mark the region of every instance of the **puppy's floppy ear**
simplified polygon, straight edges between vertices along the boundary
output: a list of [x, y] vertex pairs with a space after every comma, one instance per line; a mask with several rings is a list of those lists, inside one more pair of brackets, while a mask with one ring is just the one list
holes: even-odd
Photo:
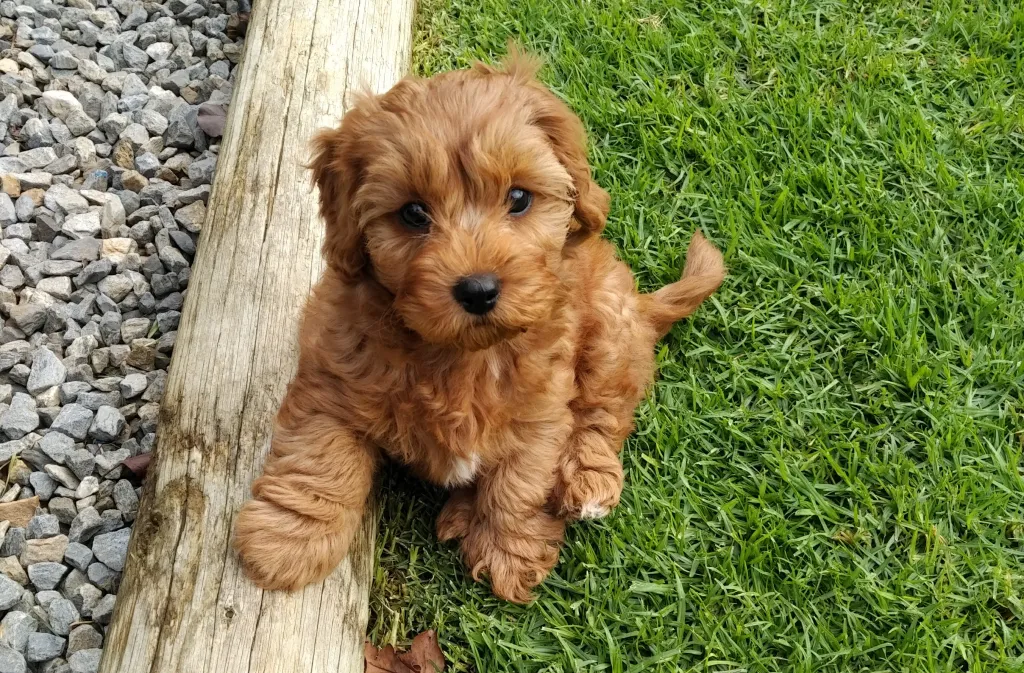
[[545, 133], [559, 161], [570, 175], [574, 185], [574, 218], [570, 230], [592, 233], [600, 233], [605, 225], [610, 204], [610, 197], [592, 178], [587, 158], [585, 130], [578, 117], [559, 99], [535, 78], [541, 66], [541, 59], [526, 52], [510, 39], [507, 49], [507, 55], [498, 67], [479, 63], [474, 66], [475, 71], [483, 74], [508, 76], [527, 89], [532, 106], [531, 122]]
[[545, 132], [557, 158], [572, 178], [575, 189], [574, 223], [572, 230], [597, 234], [604, 229], [610, 205], [610, 196], [592, 178], [587, 158], [585, 129], [577, 116], [561, 101], [539, 83], [533, 82], [530, 87], [536, 90], [535, 96], [537, 100], [531, 121]]
[[358, 149], [360, 128], [365, 118], [362, 104], [357, 104], [347, 113], [339, 128], [319, 131], [312, 141], [313, 157], [310, 165], [313, 181], [319, 188], [320, 213], [325, 223], [325, 236], [322, 253], [329, 267], [336, 269], [346, 280], [356, 280], [363, 272], [367, 263], [357, 216], [350, 209], [351, 200], [361, 180], [362, 162]]

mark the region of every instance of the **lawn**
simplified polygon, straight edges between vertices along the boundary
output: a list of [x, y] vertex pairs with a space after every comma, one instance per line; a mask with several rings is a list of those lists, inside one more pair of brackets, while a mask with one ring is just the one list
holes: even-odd
[[623, 453], [628, 479], [621, 506], [605, 521], [572, 526], [557, 569], [526, 608], [502, 603], [467, 578], [454, 547], [435, 542], [432, 523], [444, 496], [392, 472], [385, 481], [370, 634], [378, 642], [404, 643], [421, 629], [436, 628], [454, 671], [502, 672], [836, 671], [1024, 671], [1024, 6], [1019, 2], [810, 1], [423, 0], [417, 21], [414, 69], [425, 75], [500, 57], [510, 36], [547, 59], [542, 78], [579, 113], [589, 131], [596, 178], [613, 196], [608, 235], [646, 290], [677, 279], [690, 233], [699, 227], [722, 248], [731, 272], [721, 291], [661, 343], [658, 380]]

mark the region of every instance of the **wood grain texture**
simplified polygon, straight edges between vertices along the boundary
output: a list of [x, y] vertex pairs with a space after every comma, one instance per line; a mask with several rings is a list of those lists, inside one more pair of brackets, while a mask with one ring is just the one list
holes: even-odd
[[317, 128], [337, 125], [353, 92], [365, 86], [378, 93], [389, 87], [408, 70], [413, 0], [258, 0], [253, 10], [227, 122], [206, 222], [192, 274], [162, 408], [156, 455], [130, 545], [129, 558], [100, 668], [101, 673], [218, 673], [361, 672], [372, 561], [373, 515], [368, 517], [348, 559], [324, 582], [294, 594], [264, 593], [245, 578], [230, 547], [231, 524], [268, 452], [273, 417], [296, 366], [296, 321], [305, 298], [320, 275], [322, 228], [308, 174], [309, 140]]

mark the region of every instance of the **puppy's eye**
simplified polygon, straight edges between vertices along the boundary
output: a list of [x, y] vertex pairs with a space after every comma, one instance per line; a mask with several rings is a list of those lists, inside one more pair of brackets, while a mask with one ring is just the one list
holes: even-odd
[[514, 187], [510, 190], [508, 195], [509, 203], [509, 212], [513, 215], [522, 215], [528, 210], [532, 202], [532, 193], [526, 190]]
[[421, 230], [428, 228], [431, 222], [429, 214], [425, 205], [419, 202], [411, 202], [404, 205], [399, 211], [399, 215], [400, 219], [404, 225], [412, 229]]

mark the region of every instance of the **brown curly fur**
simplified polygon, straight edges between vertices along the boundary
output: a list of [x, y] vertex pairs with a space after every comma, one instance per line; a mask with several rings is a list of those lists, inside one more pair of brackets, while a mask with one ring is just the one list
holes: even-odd
[[[250, 576], [263, 588], [293, 590], [325, 577], [347, 553], [382, 454], [407, 465], [428, 481], [457, 488], [440, 514], [436, 527], [441, 540], [457, 539], [474, 578], [488, 576], [495, 595], [523, 603], [556, 563], [566, 520], [605, 514], [618, 503], [624, 477], [617, 453], [633, 427], [633, 414], [654, 374], [653, 346], [675, 321], [688, 315], [720, 285], [725, 273], [720, 253], [697, 232], [692, 238], [682, 279], [652, 294], [637, 294], [629, 268], [615, 258], [612, 246], [600, 238], [609, 206], [608, 194], [591, 180], [582, 125], [566, 106], [534, 79], [536, 62], [515, 53], [500, 67], [479, 66], [426, 79], [405, 79], [383, 96], [362, 98], [338, 127], [317, 136], [312, 167], [327, 231], [323, 251], [329, 267], [307, 304], [301, 331], [301, 362], [278, 415], [271, 455], [236, 523], [235, 545]], [[461, 276], [490, 271], [501, 277], [501, 294], [495, 310], [483, 317], [468, 314], [453, 300], [451, 287]], [[427, 234], [403, 228], [395, 213], [412, 199], [427, 203], [433, 222]], [[535, 200], [526, 215], [510, 217], [507, 194], [513, 186], [532, 191]]]

